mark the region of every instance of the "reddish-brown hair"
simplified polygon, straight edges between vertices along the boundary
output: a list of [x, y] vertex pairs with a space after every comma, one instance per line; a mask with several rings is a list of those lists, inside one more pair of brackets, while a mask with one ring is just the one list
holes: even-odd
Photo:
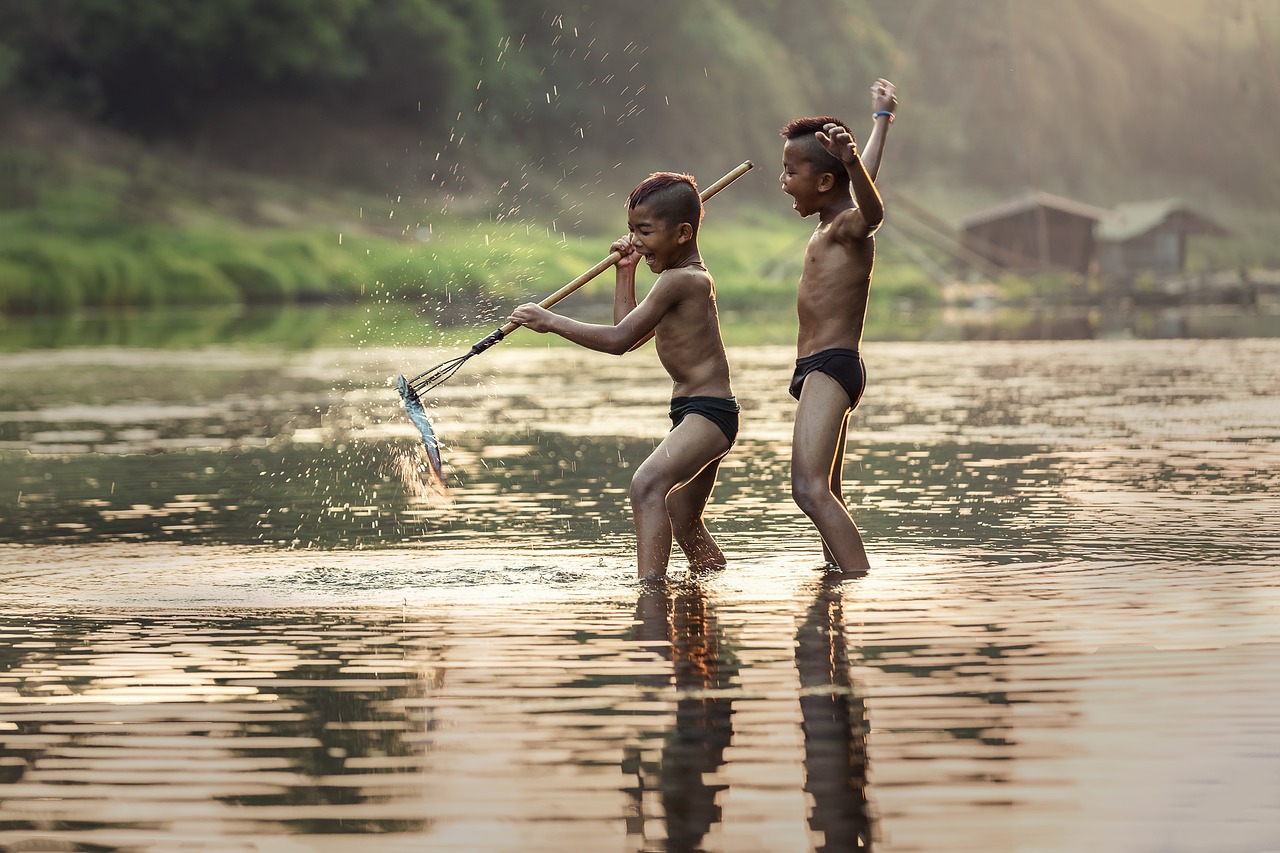
[[628, 198], [627, 209], [632, 210], [643, 204], [650, 204], [657, 215], [669, 224], [690, 223], [696, 236], [704, 212], [696, 181], [691, 175], [672, 172], [656, 172], [637, 185]]
[[780, 135], [790, 141], [798, 141], [800, 153], [816, 170], [833, 174], [837, 187], [848, 184], [848, 174], [842, 162], [827, 151], [816, 139], [816, 133], [823, 130], [825, 124], [832, 123], [847, 128], [846, 124], [839, 119], [829, 116], [806, 117], [793, 120], [780, 129]]

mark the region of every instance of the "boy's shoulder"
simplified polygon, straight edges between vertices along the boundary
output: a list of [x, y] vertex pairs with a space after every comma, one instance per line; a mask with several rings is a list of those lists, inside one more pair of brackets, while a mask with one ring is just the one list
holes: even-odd
[[655, 287], [660, 285], [665, 288], [676, 289], [683, 291], [699, 289], [709, 289], [712, 282], [710, 274], [704, 266], [698, 265], [690, 265], [666, 270], [661, 273], [655, 282]]
[[873, 239], [873, 234], [867, 233], [861, 210], [855, 205], [840, 211], [827, 222], [818, 224], [810, 241], [821, 241], [855, 247], [867, 244]]

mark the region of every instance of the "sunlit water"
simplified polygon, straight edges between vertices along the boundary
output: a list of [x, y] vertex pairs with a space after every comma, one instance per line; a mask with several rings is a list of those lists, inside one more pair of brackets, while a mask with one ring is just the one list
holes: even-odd
[[635, 583], [626, 495], [630, 473], [665, 431], [669, 385], [650, 350], [618, 360], [569, 349], [503, 345], [475, 359], [427, 402], [443, 445], [449, 495], [422, 487], [416, 439], [385, 379], [461, 354], [453, 350], [71, 349], [0, 354], [0, 844], [15, 850], [234, 851], [503, 850], [1280, 851], [1280, 339], [867, 345], [870, 385], [851, 431], [845, 487], [875, 565], [863, 580], [824, 577], [816, 536], [788, 498], [787, 461], [793, 405], [785, 390], [793, 354], [787, 347], [734, 349], [734, 387], [744, 406], [743, 435], [723, 467], [708, 522], [730, 558], [726, 572], [642, 588]]

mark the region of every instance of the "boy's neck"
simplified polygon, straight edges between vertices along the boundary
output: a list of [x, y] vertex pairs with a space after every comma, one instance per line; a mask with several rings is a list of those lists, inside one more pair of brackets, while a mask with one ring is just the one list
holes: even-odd
[[832, 198], [823, 204], [819, 210], [820, 224], [824, 225], [829, 224], [837, 215], [856, 206], [851, 194], [844, 194], [832, 193]]
[[705, 269], [698, 247], [695, 245], [681, 256], [670, 264], [669, 269], [676, 269], [691, 266], [697, 266]]

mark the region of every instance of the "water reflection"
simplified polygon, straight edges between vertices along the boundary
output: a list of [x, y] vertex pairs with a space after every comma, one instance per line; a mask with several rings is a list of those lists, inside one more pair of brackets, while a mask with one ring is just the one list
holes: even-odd
[[869, 730], [864, 687], [853, 678], [846, 641], [843, 594], [847, 583], [854, 590], [857, 583], [828, 576], [816, 584], [810, 606], [798, 624], [796, 635], [796, 665], [800, 681], [799, 701], [803, 718], [805, 778], [804, 790], [813, 798], [808, 821], [818, 851], [871, 850], [873, 833], [867, 794], [868, 777], [867, 738]]
[[1258, 850], [1280, 848], [1274, 768], [1280, 649], [1280, 341], [1178, 341], [874, 345], [873, 384], [851, 427], [845, 484], [877, 562], [869, 577], [839, 584], [813, 576], [821, 552], [787, 492], [789, 347], [748, 347], [731, 352], [746, 416], [709, 513], [731, 563], [724, 572], [636, 589], [625, 485], [666, 425], [660, 364], [609, 360], [567, 349], [497, 349], [432, 401], [455, 502], [439, 503], [406, 482], [417, 440], [383, 379], [408, 363], [440, 361], [438, 351], [49, 351], [0, 355], [0, 847], [145, 851], [271, 849], [359, 850], [377, 833], [380, 849], [855, 849], [902, 850], [1079, 849]]
[[[456, 502], [448, 505], [413, 487], [415, 440], [394, 393], [380, 381], [404, 362], [436, 358], [391, 352], [251, 353], [234, 349], [216, 354], [135, 351], [19, 353], [0, 358], [0, 540], [39, 545], [118, 541], [318, 548], [456, 547], [461, 543], [518, 537], [524, 545], [585, 547], [615, 555], [631, 549], [625, 494], [631, 471], [664, 429], [664, 407], [647, 389], [663, 382], [657, 363], [629, 366], [626, 385], [614, 381], [614, 364], [564, 349], [487, 352], [486, 375], [462, 378], [431, 401]], [[1273, 553], [1276, 541], [1258, 533], [1280, 487], [1278, 358], [1275, 340], [875, 346], [874, 384], [851, 427], [845, 488], [869, 540], [891, 550], [922, 544], [983, 550], [1004, 559], [1049, 560], [1133, 528], [1116, 546], [1143, 558], [1178, 553], [1226, 563], [1243, 553]], [[746, 410], [738, 448], [726, 459], [709, 515], [728, 543], [749, 546], [763, 530], [782, 543], [807, 529], [786, 495], [791, 404], [779, 378], [791, 355], [786, 348], [749, 348], [733, 352]], [[1193, 493], [1218, 502], [1182, 500]]]
[[306, 620], [295, 613], [208, 618], [110, 616], [97, 619], [5, 620], [0, 629], [6, 639], [0, 668], [0, 762], [6, 781], [0, 812], [0, 836], [82, 840], [110, 845], [113, 836], [156, 840], [159, 851], [195, 831], [191, 849], [206, 849], [199, 840], [248, 831], [255, 834], [420, 831], [427, 824], [410, 809], [387, 808], [410, 792], [406, 779], [379, 775], [416, 765], [420, 750], [396, 705], [438, 686], [416, 670], [378, 657], [378, 650], [396, 634], [337, 613]]
[[[99, 311], [89, 310], [63, 316], [4, 318], [0, 351], [17, 352], [87, 346], [153, 348], [176, 350], [246, 343], [289, 348], [385, 346], [436, 337], [461, 350], [489, 329], [492, 318], [504, 316], [510, 306], [488, 306], [481, 313], [491, 316], [475, 325], [475, 312], [449, 307], [455, 322], [464, 318], [473, 324], [435, 326], [432, 318], [406, 310], [401, 302], [353, 305], [217, 306]], [[1047, 305], [1014, 308], [983, 302], [977, 305], [903, 310], [905, 306], [872, 302], [866, 321], [869, 341], [986, 340], [1044, 340], [1280, 337], [1280, 307], [1273, 298], [1258, 306], [1194, 305], [1140, 307]], [[787, 311], [743, 305], [726, 287], [722, 316], [726, 341], [751, 344], [789, 344], [795, 340], [794, 317], [787, 322]], [[573, 309], [590, 322], [608, 322], [609, 301], [578, 301]]]
[[[674, 723], [664, 736], [660, 754], [655, 761], [637, 748], [628, 750], [623, 766], [624, 774], [635, 777], [635, 783], [624, 788], [629, 798], [627, 834], [641, 845], [636, 849], [697, 850], [710, 828], [722, 819], [718, 796], [729, 787], [716, 781], [716, 771], [724, 764], [724, 753], [733, 736], [733, 704], [730, 691], [737, 669], [703, 586], [697, 579], [684, 582], [661, 580], [647, 583], [636, 602], [636, 636], [642, 647], [670, 663], [670, 674], [650, 676], [646, 683], [652, 687], [675, 686]], [[655, 823], [665, 830], [655, 838]], [[660, 849], [650, 846], [656, 841], [666, 842]]]

